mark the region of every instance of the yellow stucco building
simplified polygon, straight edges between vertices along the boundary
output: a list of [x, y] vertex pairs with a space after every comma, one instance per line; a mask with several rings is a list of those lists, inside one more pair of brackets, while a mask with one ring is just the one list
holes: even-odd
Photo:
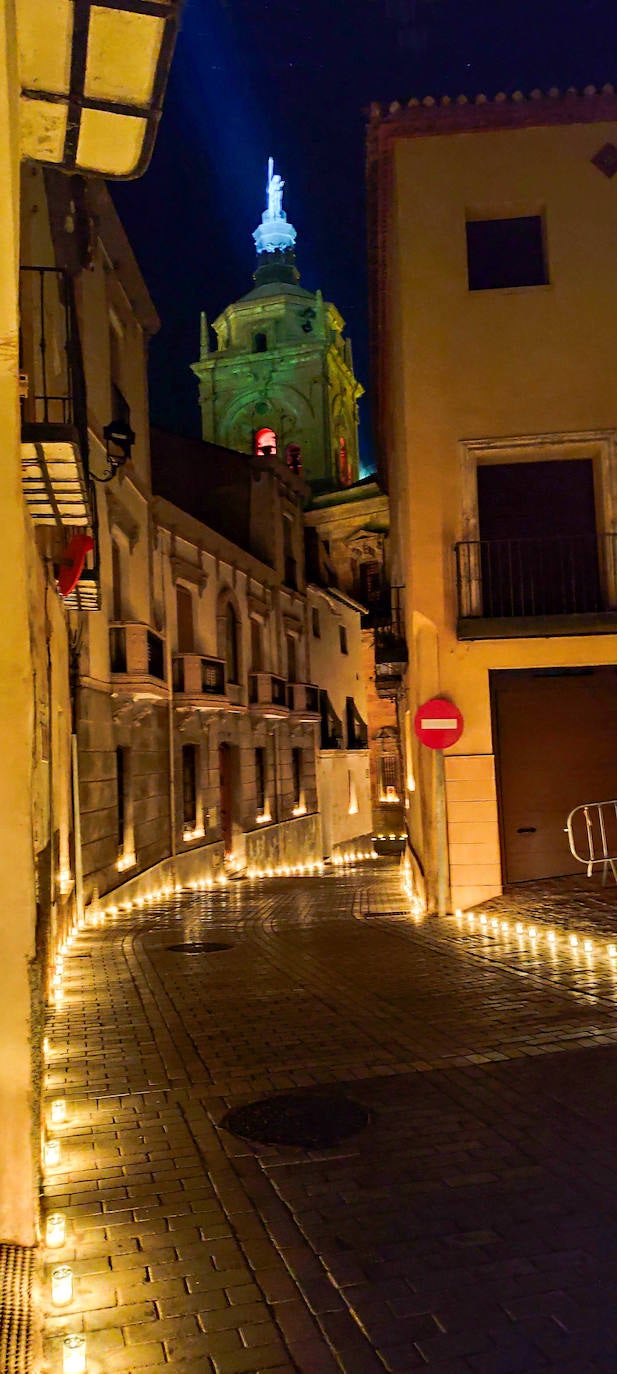
[[[574, 92], [417, 101], [372, 109], [368, 145], [372, 309], [380, 452], [390, 500], [392, 581], [403, 585], [405, 633], [409, 658], [405, 696], [406, 810], [415, 883], [431, 909], [469, 906], [500, 892], [503, 884], [581, 870], [568, 849], [564, 826], [573, 806], [617, 795], [617, 593], [615, 556], [617, 541], [617, 395], [613, 381], [617, 309], [614, 251], [617, 230], [617, 99], [612, 88]], [[418, 706], [436, 695], [454, 701], [464, 714], [464, 733], [443, 759], [419, 743], [412, 725]]]
[[[166, 0], [145, 10], [130, 0], [107, 7], [84, 3], [79, 10], [67, 0], [0, 0], [0, 180], [3, 208], [0, 227], [0, 424], [2, 436], [0, 585], [3, 609], [0, 691], [3, 769], [0, 785], [0, 825], [3, 841], [3, 913], [0, 922], [0, 1237], [3, 1242], [31, 1246], [36, 1236], [41, 1127], [38, 1104], [41, 1082], [41, 1011], [49, 952], [61, 932], [61, 908], [75, 885], [68, 882], [72, 740], [69, 677], [70, 642], [66, 616], [55, 587], [54, 560], [76, 530], [85, 533], [93, 518], [87, 487], [88, 432], [77, 394], [66, 391], [69, 350], [63, 351], [75, 323], [75, 300], [71, 289], [60, 297], [56, 267], [43, 305], [43, 275], [26, 277], [19, 266], [36, 266], [28, 252], [41, 237], [32, 215], [24, 215], [19, 164], [40, 163], [74, 174], [76, 196], [81, 172], [133, 177], [145, 168], [153, 144], [177, 27], [179, 4]], [[40, 316], [61, 305], [62, 333], [50, 339], [47, 379], [43, 375], [40, 344], [23, 327], [31, 313], [37, 284]], [[53, 399], [48, 381], [53, 376], [62, 386]], [[70, 214], [64, 226], [67, 238], [72, 230]]]

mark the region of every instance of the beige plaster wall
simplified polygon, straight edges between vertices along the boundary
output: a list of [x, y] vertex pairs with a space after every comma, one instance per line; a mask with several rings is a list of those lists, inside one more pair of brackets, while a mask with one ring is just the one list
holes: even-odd
[[[490, 669], [611, 663], [617, 658], [617, 636], [601, 635], [463, 643], [456, 639], [454, 543], [467, 535], [464, 441], [529, 436], [531, 450], [547, 435], [563, 436], [566, 443], [584, 431], [599, 451], [599, 432], [617, 429], [617, 393], [610, 383], [616, 342], [617, 282], [613, 268], [617, 225], [617, 203], [611, 183], [590, 162], [603, 142], [617, 142], [617, 123], [595, 123], [400, 139], [395, 146], [392, 221], [385, 250], [390, 329], [383, 341], [387, 363], [381, 420], [389, 451], [393, 557], [405, 575], [409, 647], [408, 703], [412, 713], [420, 702], [437, 693], [453, 697], [465, 715], [465, 735], [445, 759], [453, 906], [478, 901], [500, 891], [501, 867], [498, 841], [488, 675]], [[467, 287], [465, 215], [544, 214], [551, 284], [534, 288], [470, 292]], [[410, 799], [413, 835], [434, 879], [436, 856], [431, 800], [434, 790], [434, 759], [413, 739], [417, 791]]]

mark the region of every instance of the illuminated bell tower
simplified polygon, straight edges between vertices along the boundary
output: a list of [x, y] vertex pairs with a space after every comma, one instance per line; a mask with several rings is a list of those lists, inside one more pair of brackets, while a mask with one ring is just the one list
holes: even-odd
[[350, 341], [343, 337], [344, 321], [334, 305], [324, 301], [321, 292], [312, 293], [300, 287], [295, 258], [296, 232], [282, 208], [284, 182], [269, 159], [266, 208], [253, 235], [258, 256], [252, 291], [231, 305], [213, 322], [217, 350], [210, 350], [207, 320], [202, 316], [200, 360], [192, 368], [198, 378], [203, 439], [250, 454], [273, 450], [303, 475], [315, 494], [348, 486], [359, 478], [357, 401], [364, 391], [354, 376]]

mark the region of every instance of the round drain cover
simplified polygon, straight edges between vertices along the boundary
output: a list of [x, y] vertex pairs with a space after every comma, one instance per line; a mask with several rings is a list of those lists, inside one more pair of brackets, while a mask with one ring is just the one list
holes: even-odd
[[333, 1147], [343, 1140], [359, 1131], [368, 1124], [369, 1114], [360, 1104], [343, 1096], [332, 1094], [293, 1093], [272, 1096], [229, 1111], [220, 1124], [235, 1136], [264, 1144], [291, 1146], [308, 1149]]
[[205, 954], [229, 950], [233, 947], [230, 943], [210, 942], [192, 942], [190, 943], [180, 943], [167, 946], [168, 950], [184, 954]]

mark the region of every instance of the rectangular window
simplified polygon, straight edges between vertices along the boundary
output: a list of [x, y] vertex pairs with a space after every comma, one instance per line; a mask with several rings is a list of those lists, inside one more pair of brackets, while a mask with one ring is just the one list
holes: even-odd
[[185, 827], [195, 830], [197, 823], [197, 771], [196, 746], [192, 744], [182, 745], [182, 784], [183, 806], [183, 822]]
[[189, 588], [179, 583], [176, 587], [177, 635], [178, 652], [181, 654], [194, 652], [194, 618], [193, 597]]
[[263, 671], [263, 631], [261, 622], [256, 618], [251, 618], [250, 624], [251, 630], [251, 664], [253, 671], [258, 672]]
[[266, 780], [265, 757], [265, 750], [262, 746], [255, 749], [255, 773], [256, 807], [257, 813], [262, 816], [265, 812], [266, 806]]
[[339, 627], [340, 650], [342, 654], [348, 655], [348, 645], [347, 630], [345, 626], [341, 625]]
[[319, 610], [315, 607], [312, 610], [312, 629], [313, 637], [317, 638], [321, 638]]
[[539, 214], [501, 219], [469, 220], [466, 225], [468, 274], [469, 290], [474, 291], [544, 285], [548, 283], [543, 220]]
[[303, 752], [301, 748], [292, 748], [292, 772], [293, 794], [293, 804], [294, 808], [300, 807], [302, 800], [302, 794]]

